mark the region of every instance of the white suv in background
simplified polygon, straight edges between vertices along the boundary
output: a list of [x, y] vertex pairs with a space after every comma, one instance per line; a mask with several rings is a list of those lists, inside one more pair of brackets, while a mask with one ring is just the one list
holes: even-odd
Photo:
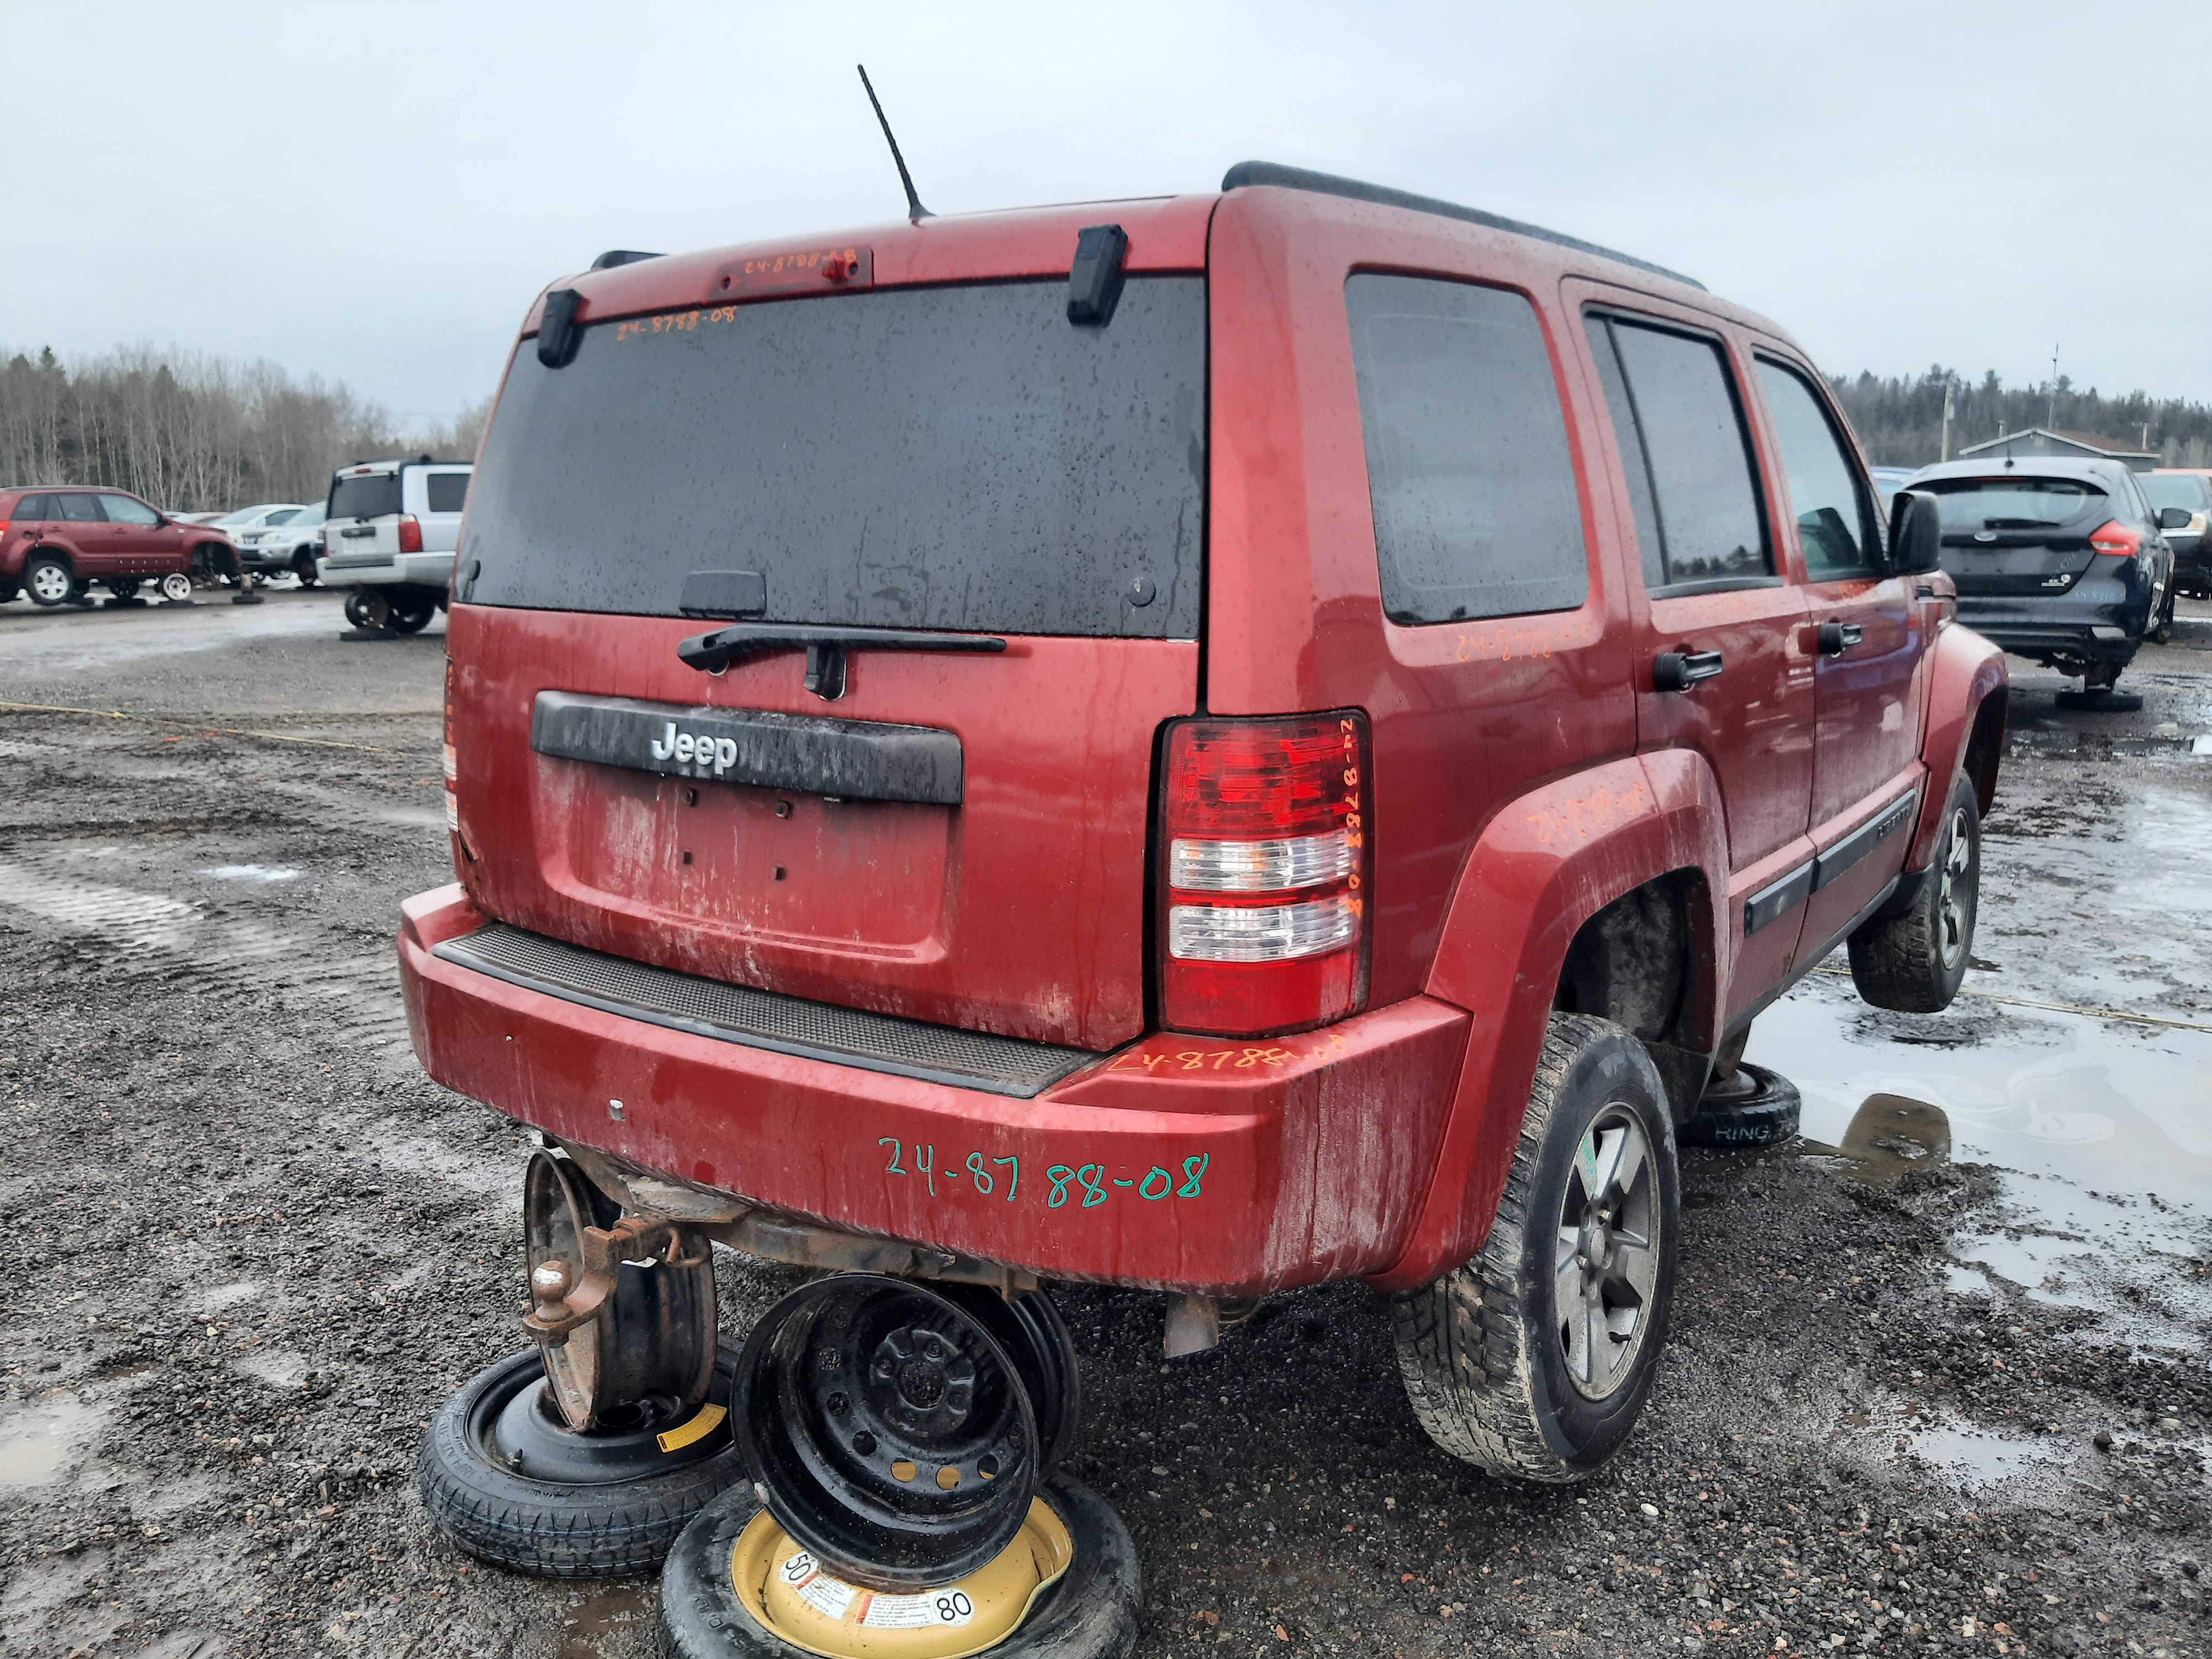
[[341, 468], [334, 474], [327, 502], [318, 572], [322, 581], [347, 592], [345, 615], [356, 628], [412, 633], [422, 629], [446, 604], [472, 465], [465, 462], [439, 462], [426, 455], [411, 460], [380, 459]]

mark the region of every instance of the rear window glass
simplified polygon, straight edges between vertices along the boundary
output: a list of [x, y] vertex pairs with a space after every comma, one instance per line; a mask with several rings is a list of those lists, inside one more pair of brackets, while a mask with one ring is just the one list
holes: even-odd
[[2152, 474], [2139, 475], [2136, 480], [2153, 507], [2182, 507], [2193, 513], [2205, 508], [2209, 491], [2206, 479], [2189, 474]]
[[326, 507], [329, 519], [371, 518], [398, 514], [401, 510], [399, 477], [396, 472], [340, 477], [335, 479]]
[[1384, 607], [1394, 622], [1416, 623], [1576, 609], [1589, 593], [1587, 557], [1575, 475], [1553, 368], [1534, 310], [1522, 295], [1450, 281], [1358, 273], [1346, 284]]
[[567, 366], [548, 370], [525, 341], [501, 392], [467, 511], [474, 604], [674, 616], [689, 572], [737, 569], [763, 575], [768, 621], [1110, 636], [1195, 638], [1200, 612], [1206, 334], [1202, 277], [1133, 276], [1106, 328], [1069, 324], [1064, 281], [910, 289], [730, 306], [585, 328]]
[[1943, 529], [1960, 531], [2028, 529], [2069, 525], [2092, 510], [2103, 511], [2108, 500], [2105, 491], [2082, 481], [2068, 478], [2011, 477], [1994, 479], [1940, 479], [1917, 483], [1912, 488], [1937, 495]]
[[452, 513], [464, 510], [470, 479], [469, 473], [431, 473], [427, 479], [427, 510], [434, 513]]

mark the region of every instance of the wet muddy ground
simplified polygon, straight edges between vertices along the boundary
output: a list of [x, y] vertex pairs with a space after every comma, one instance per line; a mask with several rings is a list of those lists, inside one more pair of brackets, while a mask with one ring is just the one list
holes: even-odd
[[[1686, 1154], [1684, 1273], [1671, 1352], [1648, 1418], [1616, 1467], [1572, 1491], [1511, 1486], [1448, 1462], [1419, 1437], [1396, 1384], [1383, 1309], [1352, 1286], [1279, 1298], [1212, 1354], [1162, 1365], [1156, 1299], [1090, 1291], [1067, 1296], [1092, 1406], [1076, 1469], [1121, 1507], [1143, 1553], [1149, 1654], [1759, 1653], [1788, 1651], [2203, 1654], [2212, 1516], [2212, 611], [2201, 606], [2130, 676], [2148, 701], [2136, 715], [2061, 714], [2052, 679], [2016, 665], [2015, 731], [1985, 849], [1985, 900], [1969, 994], [1941, 1017], [1880, 1015], [1822, 972], [1762, 1018], [1750, 1052], [1801, 1084], [1807, 1142], [1758, 1158]], [[412, 1491], [416, 1438], [449, 1389], [517, 1340], [520, 1133], [421, 1078], [409, 1055], [388, 962], [396, 902], [446, 878], [438, 783], [440, 640], [341, 645], [333, 599], [276, 589], [270, 605], [34, 616], [0, 607], [0, 1654], [641, 1656], [652, 1651], [650, 1584], [538, 1585], [470, 1565], [424, 1525]], [[723, 1261], [732, 1328], [787, 1282], [779, 1271]]]

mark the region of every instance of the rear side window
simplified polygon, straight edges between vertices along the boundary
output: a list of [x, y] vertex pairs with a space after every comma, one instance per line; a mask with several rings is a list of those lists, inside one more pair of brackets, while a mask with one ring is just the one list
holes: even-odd
[[1455, 282], [1363, 272], [1349, 278], [1346, 289], [1384, 610], [1395, 623], [1416, 623], [1572, 610], [1589, 594], [1587, 557], [1576, 479], [1553, 368], [1534, 307], [1520, 294]]
[[1755, 483], [1749, 441], [1735, 387], [1717, 342], [1617, 316], [1594, 313], [1587, 320], [1638, 515], [1638, 538], [1647, 585], [1654, 589], [1725, 585], [1770, 578], [1774, 571]]
[[434, 513], [457, 513], [464, 510], [470, 479], [469, 473], [431, 473], [427, 479], [427, 495], [428, 510]]
[[57, 517], [70, 522], [102, 522], [104, 517], [94, 495], [88, 492], [71, 492], [60, 495], [55, 499], [59, 508]]
[[326, 511], [329, 519], [368, 519], [398, 514], [401, 510], [399, 477], [393, 472], [337, 477], [334, 481]]
[[1106, 327], [1071, 325], [1065, 280], [908, 288], [715, 307], [585, 326], [568, 364], [548, 369], [526, 341], [501, 391], [468, 506], [469, 600], [483, 605], [675, 617], [688, 573], [739, 570], [761, 576], [767, 621], [1113, 637], [1196, 637], [1201, 598], [1206, 353], [1206, 284], [1197, 276], [1132, 276]]
[[1869, 501], [1842, 437], [1814, 391], [1796, 371], [1763, 356], [1757, 362], [1759, 380], [1780, 449], [1809, 579], [1816, 582], [1876, 571], [1883, 566], [1882, 544]]

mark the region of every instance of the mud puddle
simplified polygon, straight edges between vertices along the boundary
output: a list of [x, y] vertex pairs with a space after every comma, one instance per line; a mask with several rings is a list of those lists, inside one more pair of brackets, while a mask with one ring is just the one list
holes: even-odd
[[38, 1401], [0, 1419], [0, 1492], [53, 1485], [88, 1450], [106, 1417], [102, 1407], [64, 1394]]
[[1998, 1174], [2001, 1199], [1996, 1212], [1954, 1240], [1949, 1287], [1954, 1293], [2013, 1295], [2089, 1314], [2106, 1333], [2158, 1349], [2200, 1348], [2212, 1328], [2212, 1032], [2136, 1025], [2047, 1012], [1954, 1006], [1956, 1043], [1930, 1042], [1932, 1022], [1916, 1022], [1905, 1042], [1891, 1019], [1859, 1005], [1847, 983], [1814, 979], [1761, 1016], [1749, 1053], [1789, 1074], [1802, 1093], [1804, 1154], [1854, 1179], [1891, 1187], [1951, 1163], [1990, 1165]]

